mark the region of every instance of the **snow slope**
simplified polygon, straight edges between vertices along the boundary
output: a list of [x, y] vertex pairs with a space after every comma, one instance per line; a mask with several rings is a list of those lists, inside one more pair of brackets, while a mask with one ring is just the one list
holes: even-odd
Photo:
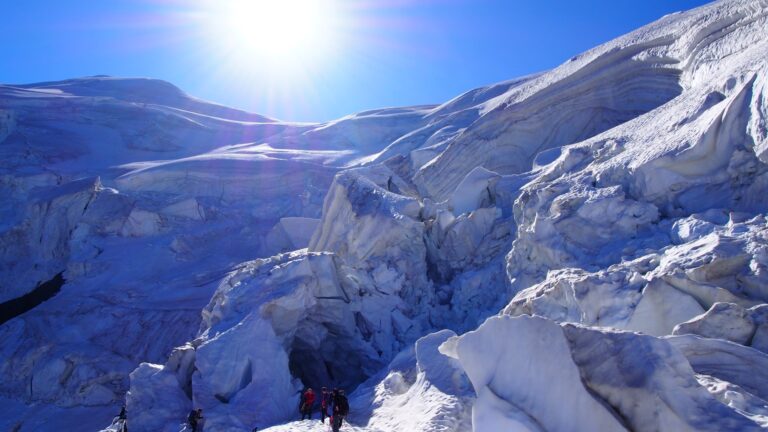
[[132, 431], [178, 431], [191, 407], [204, 409], [207, 431], [312, 430], [320, 423], [292, 422], [301, 386], [341, 386], [351, 391], [351, 430], [389, 431], [754, 430], [768, 427], [768, 206], [768, 101], [768, 1], [722, 0], [690, 11], [674, 14], [575, 57], [551, 71], [470, 91], [442, 105], [372, 110], [324, 124], [290, 124], [194, 100], [165, 82], [97, 77], [53, 83], [0, 87], [0, 124], [3, 278], [0, 301], [18, 298], [63, 271], [66, 282], [53, 297], [0, 326], [0, 396], [14, 402], [0, 409], [0, 427], [33, 430], [32, 416], [65, 418], [88, 410], [106, 426], [125, 400]]
[[[0, 86], [1, 224], [0, 299], [4, 321], [26, 311], [24, 298], [62, 271], [67, 284], [53, 297], [1, 327], [0, 393], [28, 404], [101, 407], [103, 422], [124, 398], [130, 372], [141, 361], [162, 362], [172, 349], [194, 335], [201, 322], [200, 310], [209, 301], [219, 279], [248, 260], [307, 245], [321, 213], [323, 197], [337, 171], [383, 148], [404, 132], [427, 123], [428, 107], [376, 110], [325, 124], [290, 124], [195, 100], [169, 84], [154, 80], [93, 77], [74, 80], [18, 86]], [[3, 416], [10, 427], [27, 415], [15, 411]], [[388, 137], [371, 127], [380, 122]]]

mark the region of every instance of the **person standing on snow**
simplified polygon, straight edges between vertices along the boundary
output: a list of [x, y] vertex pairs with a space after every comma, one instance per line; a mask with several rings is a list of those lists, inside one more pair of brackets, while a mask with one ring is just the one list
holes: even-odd
[[325, 418], [329, 416], [328, 411], [328, 407], [331, 402], [331, 395], [328, 391], [326, 387], [322, 387], [320, 399], [321, 405], [321, 422], [324, 424]]
[[192, 432], [197, 432], [202, 429], [203, 422], [202, 409], [198, 408], [197, 410], [192, 409], [188, 416], [188, 423], [190, 428]]
[[298, 409], [301, 415], [302, 411], [303, 413], [305, 398], [306, 388], [305, 388], [301, 390], [299, 390], [295, 393], [299, 395], [299, 400]]
[[315, 397], [314, 392], [312, 388], [308, 388], [308, 390], [303, 394], [304, 401], [302, 405], [302, 420], [306, 418], [311, 419], [312, 409], [314, 403]]
[[340, 389], [334, 392], [333, 403], [333, 407], [332, 428], [333, 432], [338, 432], [343, 422], [344, 418], [348, 415], [349, 411], [349, 405], [343, 389]]
[[119, 428], [118, 431], [121, 432], [126, 432], [128, 431], [127, 422], [127, 416], [126, 407], [122, 406], [121, 410], [116, 419]]

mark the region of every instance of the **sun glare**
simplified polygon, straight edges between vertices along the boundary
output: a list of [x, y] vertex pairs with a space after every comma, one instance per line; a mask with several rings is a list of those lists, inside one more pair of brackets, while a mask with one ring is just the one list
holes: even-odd
[[210, 4], [208, 16], [213, 33], [212, 37], [219, 50], [223, 50], [233, 64], [273, 69], [277, 73], [290, 73], [302, 67], [327, 59], [338, 46], [335, 28], [339, 16], [333, 0], [221, 0]]

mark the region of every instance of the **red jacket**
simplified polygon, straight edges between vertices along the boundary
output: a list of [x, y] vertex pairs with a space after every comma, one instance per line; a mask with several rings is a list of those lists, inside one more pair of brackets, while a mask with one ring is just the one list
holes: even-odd
[[314, 392], [308, 391], [304, 393], [304, 402], [307, 406], [311, 406], [314, 404], [315, 396]]

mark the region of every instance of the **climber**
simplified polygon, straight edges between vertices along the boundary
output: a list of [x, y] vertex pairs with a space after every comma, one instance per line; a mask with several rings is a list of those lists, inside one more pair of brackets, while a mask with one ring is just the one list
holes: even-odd
[[306, 388], [299, 390], [295, 393], [299, 395], [299, 400], [298, 409], [300, 413], [302, 412], [304, 403], [304, 393], [306, 392]]
[[321, 396], [321, 422], [324, 423], [326, 417], [328, 417], [328, 406], [331, 401], [331, 395], [328, 391], [326, 387], [322, 387]]
[[202, 429], [203, 421], [202, 409], [198, 408], [197, 410], [191, 410], [188, 416], [188, 423], [190, 428], [192, 432], [197, 432]]
[[333, 403], [333, 416], [331, 421], [332, 427], [333, 432], [338, 432], [343, 422], [344, 418], [348, 415], [349, 411], [349, 405], [343, 389], [337, 389], [339, 390], [334, 392]]
[[127, 416], [126, 407], [122, 405], [121, 410], [116, 419], [115, 419], [118, 425], [118, 431], [121, 432], [126, 432], [128, 431], [127, 424]]
[[308, 388], [306, 392], [304, 393], [303, 398], [302, 411], [301, 409], [302, 415], [302, 420], [304, 420], [306, 415], [307, 419], [311, 419], [312, 409], [315, 399], [315, 395], [312, 388]]
[[303, 389], [298, 391], [299, 397], [299, 406], [298, 404], [299, 413], [303, 415], [304, 410], [305, 398], [306, 389]]

